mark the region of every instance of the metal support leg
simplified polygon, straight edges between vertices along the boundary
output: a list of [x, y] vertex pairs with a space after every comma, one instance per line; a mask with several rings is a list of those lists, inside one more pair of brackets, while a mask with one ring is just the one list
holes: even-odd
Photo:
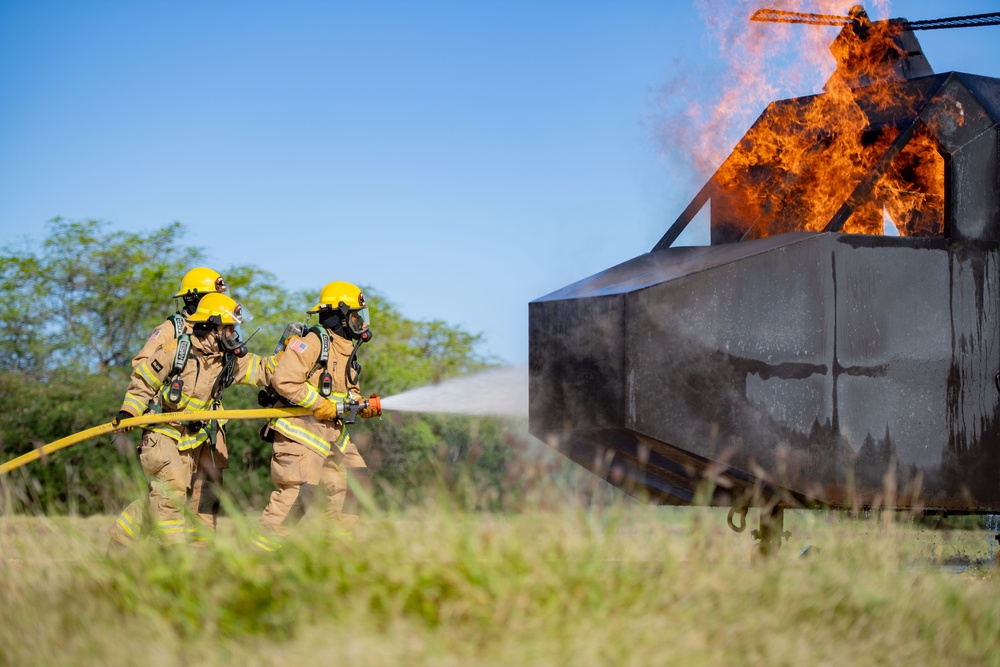
[[790, 538], [790, 533], [783, 531], [783, 522], [784, 508], [780, 506], [768, 508], [762, 508], [760, 515], [760, 529], [752, 532], [752, 536], [760, 541], [760, 552], [764, 555], [775, 554], [780, 548], [782, 539]]

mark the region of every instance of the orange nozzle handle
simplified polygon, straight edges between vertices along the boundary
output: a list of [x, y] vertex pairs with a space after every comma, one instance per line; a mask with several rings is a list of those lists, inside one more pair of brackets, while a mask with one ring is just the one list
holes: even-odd
[[378, 394], [373, 394], [367, 399], [367, 404], [369, 408], [373, 408], [377, 411], [377, 416], [380, 416], [382, 412], [380, 398]]

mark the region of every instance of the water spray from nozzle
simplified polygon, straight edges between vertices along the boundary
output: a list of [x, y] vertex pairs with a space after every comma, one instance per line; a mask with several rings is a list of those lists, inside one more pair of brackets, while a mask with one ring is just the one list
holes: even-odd
[[487, 416], [485, 415], [526, 418], [528, 414], [528, 367], [520, 366], [489, 369], [472, 375], [406, 391], [393, 396], [381, 398], [381, 406], [383, 410]]

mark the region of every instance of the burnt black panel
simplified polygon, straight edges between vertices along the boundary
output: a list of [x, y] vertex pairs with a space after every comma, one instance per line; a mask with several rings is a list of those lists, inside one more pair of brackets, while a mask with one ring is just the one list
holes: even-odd
[[624, 417], [624, 349], [625, 311], [623, 294], [584, 300], [559, 301], [544, 304], [532, 303], [529, 307], [530, 377], [529, 392], [533, 398], [529, 407], [530, 420], [541, 429], [559, 431], [579, 429], [620, 427]]
[[[629, 459], [628, 484], [639, 484], [638, 463], [650, 468], [650, 497], [660, 497], [668, 485], [672, 503], [690, 493], [699, 478], [691, 461], [722, 462], [728, 475], [762, 482], [801, 497], [834, 505], [847, 502], [853, 492], [870, 501], [883, 493], [883, 476], [892, 469], [897, 487], [932, 507], [958, 509], [1000, 507], [999, 400], [992, 376], [1000, 369], [997, 246], [923, 239], [817, 234], [744, 243], [744, 256], [641, 286], [623, 296], [533, 302], [532, 326], [558, 318], [589, 334], [533, 340], [531, 429], [540, 439], [575, 444], [575, 459], [597, 472], [609, 470], [600, 454], [579, 454], [581, 440]], [[628, 432], [687, 454], [688, 483], [654, 471], [651, 462], [625, 456]], [[691, 257], [690, 249], [668, 249], [642, 258], [646, 276], [678, 255]], [[624, 336], [610, 335], [601, 320], [619, 323], [624, 309]], [[602, 344], [576, 361], [577, 344]], [[702, 256], [725, 248], [703, 248]], [[593, 436], [603, 428], [606, 442]]]

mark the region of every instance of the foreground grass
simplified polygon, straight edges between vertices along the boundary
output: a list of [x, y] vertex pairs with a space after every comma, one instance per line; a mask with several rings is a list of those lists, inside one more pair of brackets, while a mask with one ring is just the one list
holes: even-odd
[[[756, 558], [749, 536], [730, 533], [717, 512], [624, 506], [604, 513], [566, 512], [511, 516], [455, 514], [442, 510], [367, 519], [353, 541], [334, 540], [307, 528], [278, 555], [257, 554], [245, 546], [245, 525], [227, 520], [215, 547], [203, 552], [163, 551], [150, 544], [120, 558], [104, 558], [105, 532], [112, 519], [0, 517], [0, 665], [287, 665], [291, 664], [386, 665], [722, 665], [1000, 664], [1000, 586], [992, 568], [972, 567], [960, 573], [939, 566], [961, 554], [966, 561], [988, 555], [985, 532], [946, 535], [866, 522], [844, 522], [816, 512], [789, 517], [796, 543], [769, 560]], [[814, 545], [808, 557], [797, 557], [806, 543]]]

